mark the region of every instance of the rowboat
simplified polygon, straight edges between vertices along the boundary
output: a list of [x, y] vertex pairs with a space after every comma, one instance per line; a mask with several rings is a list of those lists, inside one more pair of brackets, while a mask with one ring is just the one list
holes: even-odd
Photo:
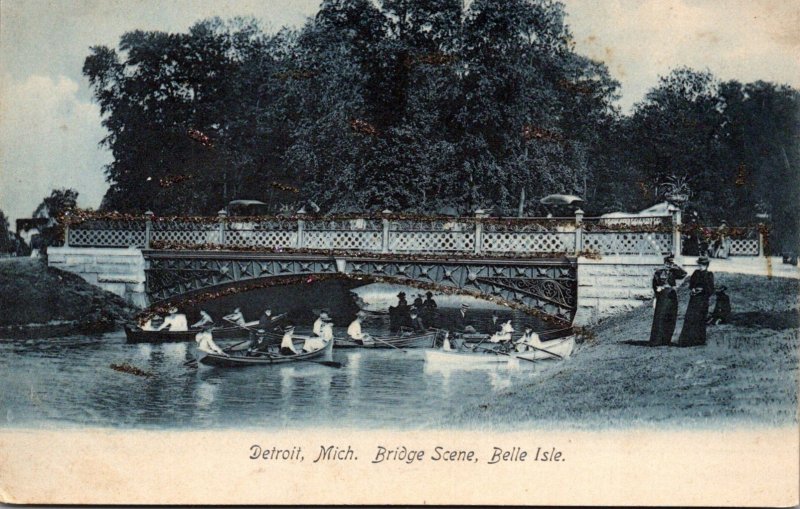
[[[545, 342], [570, 336], [575, 334], [571, 326], [565, 328], [548, 331], [542, 331], [538, 333], [540, 340]], [[461, 338], [466, 344], [475, 343], [487, 343], [492, 335], [487, 333], [458, 333], [453, 337]], [[514, 341], [518, 340], [520, 336], [514, 338]]]
[[440, 349], [433, 349], [425, 350], [425, 361], [430, 363], [449, 364], [468, 366], [493, 365], [508, 363], [510, 359], [543, 360], [556, 360], [569, 358], [574, 348], [575, 340], [574, 334], [560, 339], [544, 342], [541, 349], [522, 352], [508, 352], [492, 351], [490, 347], [483, 349], [471, 350], [467, 347], [463, 350], [458, 351], [454, 350], [448, 351]]
[[372, 348], [383, 349], [395, 347], [396, 348], [430, 348], [434, 347], [438, 331], [428, 331], [428, 332], [395, 336], [374, 336], [371, 341], [365, 341], [364, 344], [360, 344], [349, 338], [345, 339], [336, 338], [335, 341], [336, 348]]
[[[240, 353], [233, 352], [229, 355], [223, 355], [197, 351], [197, 359], [199, 363], [209, 366], [222, 367], [243, 367], [261, 365], [274, 365], [298, 362], [312, 362], [316, 363], [315, 359], [322, 357], [331, 353], [334, 341], [328, 341], [323, 348], [307, 353], [299, 353], [295, 355], [282, 355], [278, 353], [268, 353], [264, 352], [258, 355], [248, 355], [244, 352]], [[302, 347], [302, 342], [297, 342], [294, 347], [300, 352]]]

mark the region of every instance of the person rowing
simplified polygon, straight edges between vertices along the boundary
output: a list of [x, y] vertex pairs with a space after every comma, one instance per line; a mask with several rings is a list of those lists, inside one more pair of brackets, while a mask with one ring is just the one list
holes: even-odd
[[196, 329], [202, 329], [205, 325], [209, 324], [213, 324], [214, 322], [212, 318], [209, 313], [204, 310], [200, 310], [200, 314], [201, 316], [200, 320], [195, 323], [191, 325], [191, 328]]
[[177, 307], [171, 307], [169, 310], [169, 315], [165, 317], [164, 322], [158, 330], [181, 331], [188, 331], [188, 325], [186, 315], [179, 313]]
[[314, 322], [312, 328], [312, 333], [316, 336], [322, 336], [322, 329], [325, 323], [331, 321], [331, 320], [327, 312], [322, 311]]
[[349, 338], [357, 344], [362, 345], [366, 342], [371, 342], [372, 340], [370, 335], [362, 332], [361, 323], [366, 314], [362, 311], [359, 311], [356, 315], [356, 317], [348, 327], [347, 332]]
[[543, 347], [543, 345], [538, 334], [533, 331], [532, 327], [526, 326], [523, 334], [519, 341], [515, 342], [515, 350], [518, 352], [523, 352]]
[[259, 319], [258, 328], [267, 331], [271, 331], [280, 332], [281, 328], [275, 324], [285, 315], [273, 316], [271, 308], [266, 308]]
[[284, 329], [284, 334], [281, 342], [280, 349], [280, 354], [285, 356], [292, 355], [297, 355], [297, 351], [294, 346], [293, 341], [293, 335], [295, 328], [293, 325], [287, 325]]
[[234, 312], [230, 314], [223, 317], [223, 319], [227, 321], [235, 324], [241, 326], [246, 326], [246, 321], [240, 309], [241, 308], [236, 307]]
[[269, 351], [269, 341], [267, 337], [265, 329], [258, 328], [255, 333], [255, 336], [252, 340], [247, 351], [247, 356], [258, 356]]
[[227, 356], [229, 355], [225, 352], [214, 342], [212, 332], [211, 333], [212, 324], [205, 324], [202, 331], [195, 335], [198, 350], [207, 353]]
[[512, 333], [515, 331], [509, 319], [508, 321], [501, 324], [500, 330], [496, 332], [490, 337], [489, 341], [492, 343], [496, 343], [504, 346], [510, 343], [512, 338]]

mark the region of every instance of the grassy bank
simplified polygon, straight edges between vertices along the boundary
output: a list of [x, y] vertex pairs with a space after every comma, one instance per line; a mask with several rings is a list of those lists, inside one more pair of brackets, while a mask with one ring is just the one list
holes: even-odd
[[[511, 389], [501, 396], [464, 411], [455, 421], [468, 426], [493, 425], [512, 428], [522, 423], [535, 426], [586, 427], [654, 425], [716, 427], [722, 423], [753, 422], [770, 425], [788, 424], [797, 421], [798, 331], [800, 316], [798, 301], [799, 280], [717, 273], [717, 284], [728, 285], [733, 312], [732, 323], [708, 328], [708, 345], [694, 348], [646, 347], [652, 319], [652, 307], [645, 306], [596, 326], [592, 331], [594, 337], [580, 346], [569, 361], [549, 363], [533, 383]], [[677, 340], [688, 299], [686, 285], [680, 289], [679, 321], [673, 340]]]
[[[121, 322], [129, 319], [138, 311], [126, 303], [122, 298], [89, 284], [77, 275], [47, 267], [43, 261], [29, 258], [13, 258], [0, 261], [0, 334], [17, 336], [28, 331], [46, 336], [48, 329], [60, 334], [70, 329], [85, 332], [100, 332], [113, 329]], [[39, 327], [30, 327], [33, 323]]]

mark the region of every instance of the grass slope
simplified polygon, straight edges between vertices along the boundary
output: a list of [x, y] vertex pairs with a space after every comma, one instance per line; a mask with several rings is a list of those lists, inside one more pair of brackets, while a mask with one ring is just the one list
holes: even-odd
[[[517, 427], [521, 423], [546, 427], [589, 427], [657, 425], [715, 427], [722, 423], [748, 422], [769, 425], [797, 423], [798, 331], [800, 316], [798, 301], [798, 280], [731, 274], [716, 274], [717, 285], [728, 285], [733, 315], [732, 324], [708, 327], [708, 345], [694, 348], [661, 347], [653, 348], [640, 345], [648, 340], [653, 310], [648, 305], [602, 323], [593, 329], [594, 338], [581, 345], [569, 360], [548, 365], [534, 383], [511, 389], [500, 397], [464, 411], [455, 420], [466, 426]], [[673, 341], [677, 341], [688, 300], [686, 285], [679, 290], [679, 320]]]

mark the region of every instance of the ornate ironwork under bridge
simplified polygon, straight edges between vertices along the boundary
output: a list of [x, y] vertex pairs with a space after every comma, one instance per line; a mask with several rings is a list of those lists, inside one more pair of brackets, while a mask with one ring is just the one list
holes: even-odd
[[153, 250], [144, 252], [147, 263], [147, 291], [152, 301], [162, 301], [222, 286], [248, 282], [262, 282], [266, 285], [331, 278], [352, 278], [370, 281], [383, 281], [482, 297], [534, 310], [564, 321], [572, 322], [577, 306], [577, 266], [574, 258], [511, 260], [477, 258], [465, 260], [447, 259], [389, 259], [382, 257], [356, 256], [333, 256], [306, 254], [257, 253], [226, 251], [162, 251]]

